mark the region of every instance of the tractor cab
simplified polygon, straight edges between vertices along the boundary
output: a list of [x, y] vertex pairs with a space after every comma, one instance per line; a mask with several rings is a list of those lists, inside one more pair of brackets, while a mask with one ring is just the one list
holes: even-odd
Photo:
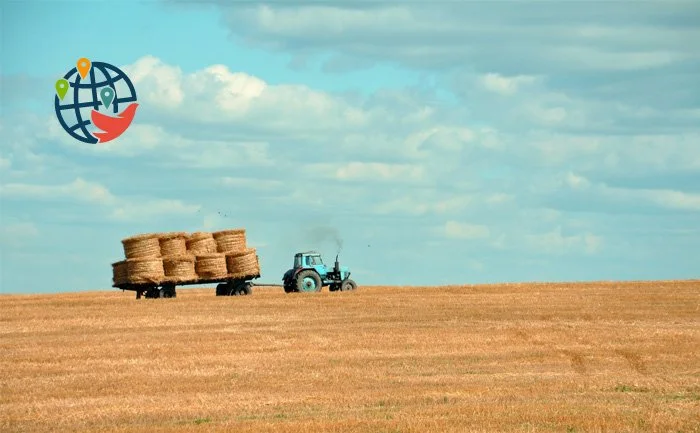
[[323, 280], [325, 278], [328, 272], [327, 268], [323, 262], [320, 254], [316, 252], [307, 252], [305, 253], [297, 253], [294, 258], [294, 263], [293, 268], [297, 269], [299, 268], [303, 269], [307, 269], [311, 268], [317, 271], [319, 275]]
[[286, 272], [283, 277], [284, 288], [286, 293], [297, 292], [320, 292], [323, 286], [329, 286], [329, 291], [344, 290], [354, 290], [356, 287], [355, 281], [349, 279], [350, 271], [346, 266], [341, 267], [336, 256], [336, 260], [334, 266], [329, 269], [323, 262], [320, 253], [313, 251], [308, 251], [295, 254], [294, 259], [293, 267]]

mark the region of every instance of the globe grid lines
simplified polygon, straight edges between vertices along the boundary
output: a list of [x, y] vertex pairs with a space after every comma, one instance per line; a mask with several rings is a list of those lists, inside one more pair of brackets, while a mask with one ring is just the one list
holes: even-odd
[[[102, 62], [93, 62], [90, 69], [90, 83], [81, 83], [81, 77], [75, 67], [68, 71], [63, 78], [68, 81], [74, 95], [73, 103], [62, 104], [57, 94], [55, 98], [55, 109], [57, 117], [63, 129], [76, 139], [82, 142], [94, 144], [99, 141], [86, 129], [92, 123], [90, 119], [84, 121], [79, 109], [89, 107], [99, 111], [99, 107], [104, 105], [97, 95], [97, 88], [108, 86], [113, 90], [115, 95], [110, 105], [113, 113], [118, 113], [119, 103], [136, 102], [137, 98], [133, 84], [125, 73], [112, 65]], [[70, 127], [66, 123], [61, 114], [64, 110], [74, 110], [76, 118], [76, 124]], [[119, 98], [115, 84], [121, 80], [129, 87], [130, 96]], [[79, 95], [81, 89], [90, 89], [92, 94], [92, 101], [80, 102]], [[95, 69], [99, 69], [105, 79], [99, 82], [95, 82]], [[77, 75], [75, 81], [71, 83], [70, 79], [73, 75]], [[79, 129], [85, 135], [82, 136], [75, 132]], [[114, 77], [109, 73], [114, 73]]]

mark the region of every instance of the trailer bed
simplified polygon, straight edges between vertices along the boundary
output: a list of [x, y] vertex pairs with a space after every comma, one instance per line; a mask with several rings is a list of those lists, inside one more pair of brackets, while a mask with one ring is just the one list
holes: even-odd
[[247, 295], [252, 294], [252, 287], [256, 285], [251, 280], [260, 278], [260, 274], [256, 274], [237, 278], [227, 277], [213, 279], [199, 278], [191, 280], [174, 282], [166, 280], [150, 283], [136, 283], [114, 284], [111, 286], [123, 290], [136, 291], [136, 298], [139, 299], [143, 296], [147, 298], [172, 298], [176, 297], [176, 286], [180, 286], [210, 284], [218, 283], [216, 291], [216, 296], [224, 296]]

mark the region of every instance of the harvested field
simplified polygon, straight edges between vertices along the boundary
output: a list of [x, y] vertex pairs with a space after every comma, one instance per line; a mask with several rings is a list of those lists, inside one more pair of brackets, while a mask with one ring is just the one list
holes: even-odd
[[255, 288], [252, 297], [215, 297], [213, 289], [182, 289], [176, 299], [135, 300], [133, 292], [108, 291], [86, 293], [0, 297], [1, 366], [0, 430], [13, 432], [82, 431], [156, 432], [187, 431], [286, 432], [346, 431], [364, 432], [699, 432], [700, 427], [700, 282], [649, 282], [641, 283], [523, 284], [434, 288], [362, 287], [353, 292], [284, 295], [282, 288]]

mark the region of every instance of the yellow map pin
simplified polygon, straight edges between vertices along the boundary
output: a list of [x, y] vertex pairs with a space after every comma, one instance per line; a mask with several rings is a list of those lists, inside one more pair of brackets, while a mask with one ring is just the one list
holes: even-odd
[[77, 69], [80, 75], [83, 79], [85, 79], [91, 67], [91, 63], [89, 59], [85, 58], [80, 58], [77, 63]]

